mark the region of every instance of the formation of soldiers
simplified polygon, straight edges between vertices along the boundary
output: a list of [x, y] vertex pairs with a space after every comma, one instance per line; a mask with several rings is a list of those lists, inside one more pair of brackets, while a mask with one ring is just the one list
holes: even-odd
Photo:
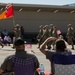
[[[56, 26], [53, 26], [53, 24], [48, 25], [50, 26], [46, 25], [45, 26], [41, 25], [38, 27], [40, 28], [39, 33], [37, 37], [38, 41], [39, 39], [39, 44], [38, 48], [40, 48], [40, 45], [49, 37], [54, 37], [59, 38], [60, 34], [57, 33], [57, 31], [58, 31]], [[74, 42], [73, 44], [74, 36], [74, 32], [73, 28], [71, 24], [67, 24], [69, 25], [66, 27], [68, 27], [67, 30], [67, 34], [66, 34], [68, 45], [69, 43], [72, 47], [72, 50], [74, 50]], [[21, 25], [17, 24], [13, 27], [14, 36], [15, 34], [15, 39], [16, 39], [20, 37], [21, 37], [20, 26]], [[53, 45], [53, 51], [54, 49], [55, 41], [52, 41], [47, 44], [47, 49], [51, 49], [51, 45]]]
[[[40, 45], [49, 37], [54, 37], [58, 38], [59, 36], [57, 33], [57, 27], [52, 25], [53, 24], [49, 25], [50, 26], [46, 25], [44, 26], [42, 25], [40, 26], [40, 30], [38, 35], [37, 38], [38, 39], [40, 39], [39, 43], [39, 47], [40, 49]], [[53, 44], [53, 50], [54, 48], [55, 41], [53, 41], [47, 44], [47, 49], [50, 49], [51, 48], [51, 44]]]
[[[48, 25], [43, 26], [42, 24], [39, 28], [40, 28], [39, 33], [37, 37], [38, 40], [39, 38], [39, 42], [37, 43], [39, 43], [38, 48], [40, 48], [40, 45], [49, 37], [54, 37], [59, 38], [60, 34], [57, 33], [57, 31], [58, 31], [56, 26], [53, 26], [51, 23], [48, 27]], [[67, 35], [67, 40], [68, 44], [71, 44], [72, 46], [73, 51], [74, 49], [73, 39], [74, 37], [74, 32], [72, 27], [70, 23], [68, 26], [67, 33], [66, 37]], [[53, 51], [54, 49], [55, 41], [51, 41], [51, 42], [47, 44], [47, 49], [51, 49], [51, 45], [53, 45]]]

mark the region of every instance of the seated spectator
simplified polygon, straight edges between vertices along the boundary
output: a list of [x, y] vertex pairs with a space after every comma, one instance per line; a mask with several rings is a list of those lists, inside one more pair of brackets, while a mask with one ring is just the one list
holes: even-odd
[[3, 40], [5, 36], [8, 36], [8, 31], [5, 29], [4, 29], [1, 34], [2, 34], [2, 38]]
[[1, 36], [0, 39], [1, 43], [3, 40]]
[[5, 36], [2, 42], [3, 44], [7, 46], [7, 38], [9, 37]]
[[[45, 54], [47, 59], [51, 62], [51, 71], [52, 75], [54, 75], [54, 65], [52, 61], [52, 56], [56, 53], [68, 55], [72, 54], [70, 50], [68, 49], [67, 48], [64, 40], [62, 39], [58, 39], [54, 37], [49, 37], [49, 38], [45, 40], [45, 42], [41, 45], [40, 50], [43, 54]], [[56, 50], [54, 51], [52, 51], [50, 50], [51, 51], [47, 50], [49, 51], [45, 50], [47, 43], [51, 42], [49, 41], [54, 41], [52, 40], [56, 40]]]
[[7, 43], [10, 47], [11, 42], [12, 44], [12, 39], [9, 37], [11, 36], [7, 36]]
[[[14, 73], [14, 75], [31, 75], [32, 74], [32, 75], [34, 75], [34, 73], [39, 66], [39, 63], [38, 60], [35, 55], [30, 54], [23, 50], [25, 50], [25, 45], [24, 45], [24, 41], [22, 39], [18, 39], [14, 42], [14, 47], [16, 49], [16, 51], [14, 55], [11, 55], [6, 58], [2, 64], [0, 68], [0, 73], [2, 75], [9, 73], [8, 75], [10, 75], [11, 72], [13, 72]], [[31, 66], [27, 66], [27, 65], [31, 65]], [[16, 60], [18, 60], [18, 62]], [[30, 60], [30, 62], [28, 62]], [[33, 63], [33, 65], [31, 65]], [[23, 66], [21, 67], [21, 65]], [[31, 74], [29, 74], [30, 72]], [[31, 69], [31, 68], [33, 68]], [[19, 71], [17, 72], [17, 71]], [[16, 73], [18, 73], [16, 74]], [[34, 60], [33, 60], [34, 59]], [[20, 63], [21, 62], [21, 63]], [[23, 62], [24, 62], [24, 63]], [[17, 63], [17, 64], [16, 64]], [[21, 67], [21, 68], [20, 67]], [[26, 74], [25, 73], [26, 73]]]

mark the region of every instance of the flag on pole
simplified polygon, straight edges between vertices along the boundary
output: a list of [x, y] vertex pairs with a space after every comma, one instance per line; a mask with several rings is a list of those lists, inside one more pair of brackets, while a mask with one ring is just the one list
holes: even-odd
[[6, 17], [9, 18], [13, 17], [14, 15], [13, 9], [13, 5], [9, 5], [6, 10], [7, 10]]
[[6, 17], [6, 11], [5, 11], [1, 14], [0, 15], [0, 19], [5, 19]]
[[11, 4], [9, 5], [7, 5], [4, 12], [1, 14], [0, 15], [0, 19], [5, 19], [10, 18], [14, 16], [13, 7], [13, 5]]

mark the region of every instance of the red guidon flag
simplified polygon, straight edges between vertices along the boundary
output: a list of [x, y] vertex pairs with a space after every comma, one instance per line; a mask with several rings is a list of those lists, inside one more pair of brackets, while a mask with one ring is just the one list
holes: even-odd
[[10, 18], [14, 16], [13, 7], [13, 5], [9, 4], [11, 5], [7, 5], [4, 12], [1, 14], [0, 15], [0, 19], [5, 19]]

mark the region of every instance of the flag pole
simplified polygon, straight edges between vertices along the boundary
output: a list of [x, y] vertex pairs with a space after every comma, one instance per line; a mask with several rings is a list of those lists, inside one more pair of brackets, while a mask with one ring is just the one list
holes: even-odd
[[13, 26], [15, 26], [15, 19], [13, 15]]
[[[13, 26], [15, 26], [15, 17], [13, 15]], [[14, 12], [14, 7], [13, 10]], [[13, 3], [12, 4], [13, 6]]]

